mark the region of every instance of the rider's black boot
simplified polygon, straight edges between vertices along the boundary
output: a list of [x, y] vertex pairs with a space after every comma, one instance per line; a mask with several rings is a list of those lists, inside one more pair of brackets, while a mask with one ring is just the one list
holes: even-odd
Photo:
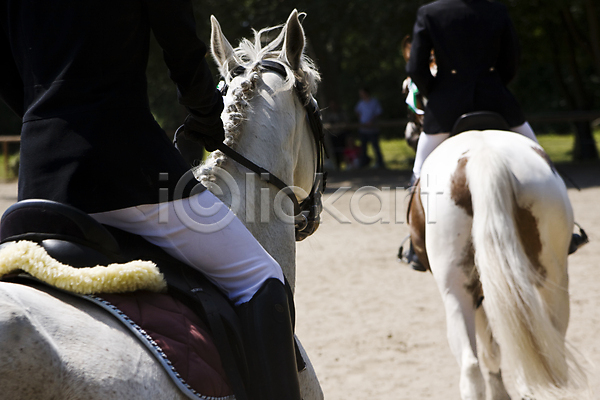
[[572, 234], [572, 238], [570, 243], [569, 250], [568, 254], [570, 255], [571, 254], [578, 250], [578, 249], [584, 245], [589, 242], [588, 236], [587, 235], [583, 229], [578, 225], [580, 224], [575, 223], [575, 224], [579, 229], [579, 234], [575, 233]]
[[[427, 268], [422, 264], [414, 250], [412, 239], [410, 236], [407, 238], [409, 241], [409, 247], [407, 251], [403, 253], [403, 249], [401, 245], [399, 253], [399, 259], [407, 264], [411, 265], [412, 269], [417, 271], [426, 272]], [[410, 194], [410, 204], [412, 201], [414, 195], [415, 189], [418, 179], [414, 173], [411, 176], [409, 184]]]
[[245, 339], [246, 354], [248, 359], [250, 379], [249, 390], [251, 400], [301, 400], [300, 393], [293, 333], [292, 312], [293, 303], [289, 297], [285, 286], [277, 279], [273, 278], [266, 281], [249, 302], [239, 305], [236, 310], [241, 322]]

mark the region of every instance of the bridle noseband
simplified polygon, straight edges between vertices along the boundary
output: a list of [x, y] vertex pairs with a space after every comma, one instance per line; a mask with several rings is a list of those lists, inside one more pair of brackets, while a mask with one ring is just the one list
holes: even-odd
[[[294, 208], [295, 235], [296, 241], [301, 241], [315, 232], [320, 223], [320, 216], [322, 209], [322, 197], [326, 184], [326, 174], [323, 167], [323, 160], [325, 155], [323, 126], [320, 111], [316, 102], [313, 98], [306, 94], [305, 83], [296, 81], [294, 89], [305, 109], [310, 128], [316, 144], [316, 167], [315, 178], [310, 193], [306, 198], [299, 202], [291, 187], [269, 171], [251, 161], [224, 143], [219, 143], [217, 149], [233, 160], [260, 176], [262, 180], [273, 185], [283, 192], [292, 201]], [[286, 79], [288, 74], [283, 64], [273, 60], [261, 60], [258, 64], [262, 70], [276, 73]], [[247, 68], [243, 66], [239, 66], [231, 71], [231, 78], [244, 74]], [[227, 92], [228, 86], [222, 82], [219, 87], [223, 97]], [[176, 135], [183, 129], [180, 127]]]

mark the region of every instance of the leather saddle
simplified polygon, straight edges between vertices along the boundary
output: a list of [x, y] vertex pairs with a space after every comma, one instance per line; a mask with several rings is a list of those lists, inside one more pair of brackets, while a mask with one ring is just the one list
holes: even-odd
[[248, 376], [243, 345], [241, 329], [237, 315], [225, 295], [204, 277], [201, 273], [173, 258], [162, 250], [139, 236], [111, 227], [102, 225], [85, 213], [71, 206], [48, 200], [25, 200], [14, 204], [5, 211], [0, 223], [0, 249], [9, 243], [21, 240], [27, 240], [35, 242], [42, 246], [50, 256], [63, 263], [77, 268], [128, 262], [140, 259], [154, 261], [167, 281], [169, 294], [181, 301], [193, 310], [209, 328], [216, 346], [233, 391], [238, 399], [247, 399], [244, 387], [244, 382]]
[[486, 111], [478, 111], [476, 112], [472, 112], [461, 115], [455, 123], [449, 137], [451, 137], [463, 132], [473, 130], [498, 130], [509, 131], [510, 129], [508, 124], [501, 115], [494, 112]]

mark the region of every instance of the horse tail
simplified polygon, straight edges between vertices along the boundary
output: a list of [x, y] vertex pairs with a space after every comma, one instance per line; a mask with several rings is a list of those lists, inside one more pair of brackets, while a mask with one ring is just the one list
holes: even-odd
[[585, 382], [585, 376], [566, 348], [564, 337], [554, 325], [538, 289], [543, 282], [526, 253], [520, 236], [516, 217], [519, 210], [517, 202], [517, 181], [503, 157], [491, 148], [484, 146], [469, 158], [467, 165], [467, 179], [472, 198], [473, 214], [472, 238], [475, 251], [475, 260], [482, 285], [484, 297], [484, 309], [489, 318], [492, 332], [499, 344], [504, 359], [514, 372], [519, 383], [527, 392], [521, 394], [532, 396], [537, 400], [571, 398], [569, 384], [569, 364], [576, 366], [576, 375], [584, 377], [576, 382]]

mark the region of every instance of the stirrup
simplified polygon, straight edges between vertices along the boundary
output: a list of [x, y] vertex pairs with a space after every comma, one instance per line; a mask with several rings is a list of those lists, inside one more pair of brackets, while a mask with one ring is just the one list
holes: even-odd
[[409, 253], [408, 249], [405, 253], [404, 249], [404, 245], [409, 239], [410, 241], [410, 235], [409, 235], [403, 239], [400, 245], [397, 256], [397, 261], [400, 262], [407, 264], [411, 264], [408, 258], [408, 253]]
[[571, 242], [570, 243], [568, 255], [572, 254], [580, 248], [582, 247], [589, 242], [588, 236], [578, 223], [575, 223], [579, 230], [579, 234], [575, 233], [572, 234]]
[[[422, 272], [426, 272], [427, 268], [423, 265], [414, 251], [412, 244], [410, 241], [410, 234], [401, 242], [397, 256], [398, 261], [407, 264], [411, 266], [413, 270]], [[404, 252], [404, 244], [408, 239], [409, 245], [408, 249]]]

